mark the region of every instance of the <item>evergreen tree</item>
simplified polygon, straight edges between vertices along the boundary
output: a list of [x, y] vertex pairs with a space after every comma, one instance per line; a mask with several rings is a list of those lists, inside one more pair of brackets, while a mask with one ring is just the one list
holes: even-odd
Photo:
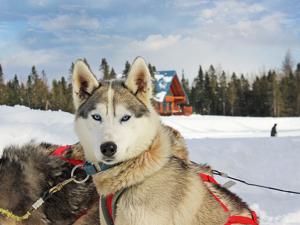
[[0, 86], [2, 84], [3, 86], [4, 82], [4, 76], [1, 64], [0, 65]]
[[242, 95], [243, 95], [243, 92], [241, 83], [241, 79], [236, 76], [236, 78], [233, 84], [235, 86], [236, 94], [236, 100], [234, 104], [234, 111], [235, 115], [241, 115], [241, 106], [242, 104], [242, 108], [244, 103]]
[[36, 67], [34, 66], [32, 66], [30, 77], [31, 76], [34, 83], [39, 77], [38, 72], [37, 74]]
[[70, 67], [69, 70], [69, 75], [72, 76], [74, 68], [74, 63], [72, 62]]
[[189, 98], [190, 94], [190, 90], [189, 83], [188, 79], [186, 79], [184, 74], [184, 70], [182, 70], [182, 75], [181, 84], [183, 88], [183, 90], [184, 90], [187, 97]]
[[32, 102], [33, 88], [33, 84], [31, 75], [28, 75], [26, 85], [26, 90], [25, 105], [29, 107], [30, 109], [32, 106], [31, 104]]
[[260, 111], [259, 116], [266, 116], [270, 115], [271, 109], [271, 99], [272, 93], [268, 90], [269, 84], [268, 80], [266, 75], [264, 74], [261, 79], [260, 86], [260, 100], [261, 98], [260, 105]]
[[72, 94], [72, 88], [71, 84], [68, 85], [66, 80], [65, 77], [61, 77], [61, 79], [59, 83], [58, 83], [61, 90], [60, 91], [61, 96], [61, 100], [59, 108], [63, 110], [68, 112], [72, 112], [74, 111], [73, 107]]
[[283, 61], [282, 66], [283, 76], [280, 81], [280, 91], [282, 95], [283, 105], [281, 113], [282, 116], [293, 116], [297, 114], [297, 97], [298, 93], [296, 92], [297, 88], [297, 79], [295, 75], [293, 73], [293, 63], [290, 51], [288, 50]]
[[59, 109], [59, 105], [58, 100], [60, 97], [60, 91], [58, 85], [58, 83], [56, 79], [55, 78], [52, 82], [52, 87], [50, 93], [50, 102], [49, 104], [51, 109], [53, 110], [57, 110]]
[[254, 116], [266, 116], [270, 115], [271, 111], [272, 106], [271, 108], [272, 101], [271, 103], [270, 97], [272, 94], [269, 90], [269, 82], [267, 77], [265, 74], [260, 78], [257, 77], [254, 83], [253, 84], [253, 96], [254, 98], [252, 103], [255, 104], [251, 107], [254, 109]]
[[293, 62], [292, 57], [289, 49], [286, 53], [286, 54], [282, 63], [282, 69], [284, 76], [287, 76], [293, 72]]
[[59, 84], [61, 91], [60, 93], [61, 95], [60, 108], [65, 109], [69, 102], [69, 100], [67, 94], [68, 94], [67, 91], [68, 87], [67, 89], [67, 82], [64, 76], [62, 76], [61, 79], [58, 84]]
[[14, 78], [7, 83], [7, 90], [8, 94], [7, 103], [8, 105], [13, 106], [21, 103], [20, 96], [21, 98], [20, 92], [20, 88], [19, 81], [17, 75], [14, 75]]
[[148, 68], [152, 78], [154, 78], [154, 76], [156, 72], [156, 68], [153, 64], [152, 66], [149, 62], [148, 67]]
[[50, 105], [51, 109], [57, 110], [61, 110], [69, 112], [71, 112], [73, 111], [72, 100], [72, 91], [65, 78], [66, 77], [61, 77], [61, 79], [59, 80], [53, 80], [52, 84], [52, 88], [50, 94]]
[[43, 69], [42, 72], [42, 77], [37, 80], [35, 84], [35, 90], [39, 97], [38, 104], [38, 108], [45, 110], [49, 109], [48, 108], [49, 102], [49, 89], [47, 83], [48, 81], [46, 73]]
[[236, 83], [237, 77], [235, 73], [233, 73], [231, 77], [231, 79], [228, 85], [227, 91], [228, 101], [230, 109], [230, 114], [231, 116], [235, 115], [235, 108], [237, 97]]
[[283, 101], [283, 105], [282, 116], [294, 116], [296, 115], [297, 101], [297, 92], [296, 94], [297, 86], [296, 77], [294, 76], [292, 72], [287, 76], [286, 76], [281, 79], [280, 88], [280, 89], [282, 93]]
[[4, 80], [4, 76], [1, 64], [0, 65], [0, 105], [5, 104], [6, 104], [7, 99], [7, 95], [6, 86]]
[[115, 72], [112, 66], [109, 76], [109, 79], [116, 79], [117, 74]]
[[42, 76], [44, 77], [41, 78], [36, 69], [35, 66], [33, 66], [30, 74], [29, 77], [31, 77], [31, 81], [32, 83], [30, 87], [26, 87], [30, 89], [30, 93], [31, 100], [30, 98], [31, 107], [37, 109], [45, 109], [47, 104], [48, 96], [49, 93], [48, 92], [47, 79], [45, 71], [42, 72]]
[[197, 77], [194, 79], [191, 90], [190, 97], [190, 101], [193, 107], [194, 112], [198, 113], [203, 114], [204, 98], [204, 78], [203, 71], [201, 66], [200, 64]]
[[251, 116], [258, 116], [259, 114], [258, 104], [260, 101], [260, 89], [259, 82], [260, 84], [260, 79], [257, 75], [255, 79], [255, 80], [252, 85], [251, 97], [251, 101], [249, 102], [250, 106], [249, 113]]
[[123, 74], [122, 78], [127, 78], [131, 65], [130, 65], [129, 61], [126, 61], [124, 70], [123, 70], [122, 74]]
[[26, 105], [26, 93], [27, 95], [26, 91], [26, 87], [23, 82], [22, 84], [21, 82], [20, 87], [20, 101], [21, 103], [19, 104], [24, 105]]
[[47, 86], [48, 81], [47, 76], [45, 71], [43, 69], [41, 73], [42, 75], [42, 79], [41, 77], [42, 81], [46, 84], [47, 87], [48, 85]]
[[204, 77], [202, 67], [200, 64], [197, 78], [197, 81], [199, 88], [203, 90], [204, 88]]
[[212, 115], [217, 115], [218, 113], [218, 108], [219, 100], [217, 91], [218, 89], [218, 82], [216, 72], [213, 66], [214, 65], [210, 65], [208, 72], [207, 72], [210, 79], [209, 80], [209, 89], [207, 89], [208, 98], [211, 100], [210, 113]]
[[100, 71], [101, 71], [103, 75], [102, 79], [105, 80], [109, 80], [110, 78], [110, 71], [109, 66], [106, 59], [104, 58], [102, 58], [100, 67]]
[[211, 106], [212, 102], [211, 95], [212, 92], [211, 87], [211, 83], [210, 78], [208, 73], [207, 72], [205, 73], [204, 82], [203, 99], [203, 114], [208, 114], [208, 116], [211, 112]]
[[270, 98], [269, 102], [271, 102], [271, 104], [270, 111], [271, 109], [270, 115], [274, 117], [279, 116], [280, 116], [283, 102], [282, 103], [282, 98], [278, 82], [278, 78], [276, 72], [273, 70], [272, 72], [271, 69], [268, 73], [269, 87], [269, 98]]
[[296, 90], [295, 88], [296, 96], [296, 116], [300, 116], [300, 63], [298, 63], [296, 69], [295, 73], [296, 85]]
[[221, 109], [222, 115], [226, 115], [226, 111], [227, 97], [227, 84], [226, 75], [224, 71], [223, 70], [219, 79], [219, 92], [218, 90], [219, 96], [221, 107]]
[[248, 81], [244, 76], [242, 73], [240, 81], [241, 93], [241, 94], [239, 98], [239, 103], [240, 115], [243, 116], [248, 116], [249, 114], [249, 103], [248, 105], [250, 98], [250, 85]]
[[31, 108], [36, 108], [36, 96], [34, 88], [35, 81], [37, 80], [38, 76], [35, 66], [32, 66], [31, 71], [27, 78], [27, 83], [26, 88], [27, 90], [26, 99], [25, 101], [27, 106], [29, 106]]
[[73, 89], [72, 88], [72, 83], [68, 83], [70, 84], [67, 84], [67, 88], [66, 93], [67, 91], [66, 97], [67, 95], [67, 101], [68, 103], [66, 107], [65, 111], [72, 113], [74, 113], [73, 97], [72, 94]]

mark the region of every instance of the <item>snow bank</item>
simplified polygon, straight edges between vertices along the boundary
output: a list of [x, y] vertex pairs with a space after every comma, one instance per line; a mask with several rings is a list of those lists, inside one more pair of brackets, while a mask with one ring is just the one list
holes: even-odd
[[[300, 118], [255, 118], [204, 116], [194, 115], [189, 117], [180, 116], [174, 117], [162, 117], [163, 122], [179, 130], [186, 138], [192, 160], [201, 163], [207, 162], [215, 169], [226, 172], [232, 176], [244, 179], [250, 182], [273, 186], [280, 188], [300, 191]], [[12, 144], [22, 144], [31, 140], [39, 142], [44, 141], [59, 144], [70, 144], [78, 141], [73, 131], [73, 115], [65, 112], [58, 112], [33, 110], [20, 106], [12, 107], [0, 106], [0, 154], [4, 146]], [[300, 225], [300, 196], [282, 193], [251, 187], [241, 184], [237, 184], [230, 189], [235, 192], [245, 200], [260, 216], [262, 225]], [[271, 128], [274, 123], [278, 123], [279, 138], [269, 138]], [[227, 181], [222, 178], [215, 178], [221, 183]]]
[[26, 107], [22, 106], [9, 107], [7, 106], [0, 106], [0, 149], [10, 144], [22, 144], [32, 140], [34, 140], [38, 142], [45, 141], [52, 143], [63, 144], [74, 143], [78, 140], [73, 131], [73, 115], [65, 112], [53, 111], [48, 111], [32, 110]]

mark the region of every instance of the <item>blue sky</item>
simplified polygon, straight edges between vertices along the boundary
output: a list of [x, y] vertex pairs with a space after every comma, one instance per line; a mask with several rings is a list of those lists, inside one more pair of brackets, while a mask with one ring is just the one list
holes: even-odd
[[211, 63], [219, 70], [242, 72], [249, 75], [273, 68], [279, 69], [286, 51], [290, 49], [295, 63], [300, 62], [300, 0], [266, 0], [260, 1], [248, 0], [244, 1], [226, 0], [221, 1], [205, 0], [142, 0], [138, 1], [102, 0], [64, 0], [1, 0], [2, 8], [0, 14], [0, 61], [7, 78], [16, 73], [24, 79], [28, 74], [32, 65], [35, 65], [40, 72], [43, 68], [50, 78], [57, 78], [62, 75], [67, 75], [71, 62], [79, 58], [85, 57], [91, 65], [95, 73], [99, 76], [99, 62], [104, 56], [119, 74], [123, 69], [126, 60], [132, 61], [136, 56], [140, 55], [161, 70], [174, 69], [179, 73], [184, 69], [186, 76], [193, 78], [196, 74], [200, 63], [206, 69]]

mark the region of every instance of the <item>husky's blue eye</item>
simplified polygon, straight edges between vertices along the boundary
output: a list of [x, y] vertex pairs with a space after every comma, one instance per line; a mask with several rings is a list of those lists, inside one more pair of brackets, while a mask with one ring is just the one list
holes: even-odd
[[98, 114], [93, 114], [92, 117], [94, 120], [101, 122], [102, 121], [102, 117]]
[[120, 121], [122, 124], [122, 122], [126, 122], [132, 117], [130, 115], [126, 115], [122, 117]]

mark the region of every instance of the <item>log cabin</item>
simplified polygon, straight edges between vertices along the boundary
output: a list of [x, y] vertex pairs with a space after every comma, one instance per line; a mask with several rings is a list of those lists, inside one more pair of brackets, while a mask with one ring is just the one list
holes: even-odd
[[154, 77], [155, 81], [154, 82], [154, 104], [157, 111], [160, 115], [192, 115], [192, 107], [188, 106], [189, 100], [188, 102], [188, 97], [185, 92], [180, 82], [177, 74], [175, 70], [170, 70], [168, 71], [157, 71]]

